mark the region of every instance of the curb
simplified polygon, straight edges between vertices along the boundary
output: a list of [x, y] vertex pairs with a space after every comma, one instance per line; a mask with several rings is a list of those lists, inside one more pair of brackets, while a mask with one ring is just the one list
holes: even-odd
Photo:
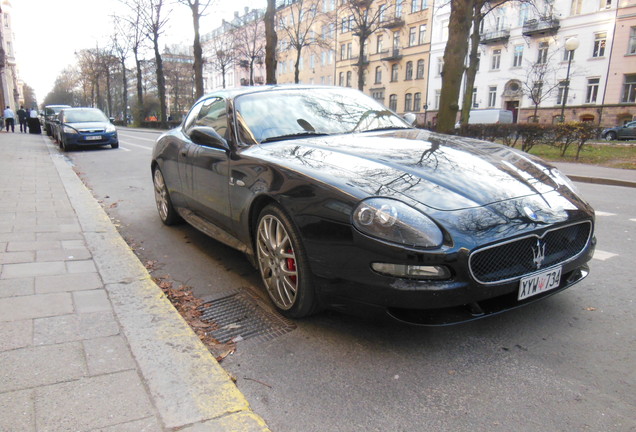
[[617, 186], [636, 188], [636, 182], [629, 181], [623, 180], [602, 178], [598, 177], [592, 177], [573, 175], [566, 175], [570, 180], [579, 182], [604, 185]]
[[246, 399], [223, 368], [219, 364], [155, 283], [146, 269], [112, 224], [111, 220], [73, 170], [65, 157], [55, 151], [54, 147], [46, 137], [42, 137], [76, 214], [87, 244], [113, 307], [114, 311], [159, 415], [165, 426], [191, 432], [198, 431], [268, 432], [268, 427], [261, 417], [252, 412]]

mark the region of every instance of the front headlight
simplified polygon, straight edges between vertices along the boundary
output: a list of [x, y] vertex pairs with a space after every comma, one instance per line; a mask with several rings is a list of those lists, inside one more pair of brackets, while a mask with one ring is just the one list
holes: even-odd
[[78, 132], [78, 131], [68, 126], [64, 126], [63, 128], [63, 132], [67, 134], [77, 134]]
[[107, 133], [111, 133], [116, 132], [116, 128], [115, 125], [110, 124], [106, 126], [105, 131]]
[[360, 232], [390, 242], [411, 247], [432, 248], [440, 246], [443, 241], [443, 234], [440, 229], [428, 216], [400, 201], [384, 198], [372, 198], [363, 201], [357, 206], [353, 214], [353, 224]]

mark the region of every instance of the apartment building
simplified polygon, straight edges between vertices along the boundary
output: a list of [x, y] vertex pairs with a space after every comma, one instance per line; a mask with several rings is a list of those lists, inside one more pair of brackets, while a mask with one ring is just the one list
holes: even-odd
[[11, 12], [12, 12], [11, 1], [4, 0], [0, 7], [0, 106], [4, 107], [9, 106], [15, 111], [19, 106], [19, 102], [21, 99], [21, 88], [18, 84], [18, 76], [14, 50]]

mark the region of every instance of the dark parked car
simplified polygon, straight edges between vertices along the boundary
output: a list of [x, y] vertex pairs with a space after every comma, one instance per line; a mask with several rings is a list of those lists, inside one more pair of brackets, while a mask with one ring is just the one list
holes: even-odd
[[42, 117], [43, 121], [42, 125], [46, 132], [47, 136], [53, 136], [54, 123], [57, 117], [61, 110], [67, 108], [72, 108], [68, 105], [47, 105], [44, 109]]
[[619, 140], [636, 139], [636, 121], [626, 123], [626, 124], [622, 126], [618, 126], [611, 128], [604, 129], [601, 134], [601, 137], [607, 140]]
[[59, 114], [53, 130], [54, 137], [58, 141], [61, 148], [66, 151], [79, 146], [109, 145], [113, 148], [119, 148], [118, 136], [116, 128], [110, 121], [102, 111], [96, 108], [67, 108], [62, 110]]
[[595, 245], [593, 209], [577, 195], [570, 181], [553, 167], [535, 157], [501, 145], [416, 129], [374, 100], [357, 91], [345, 88], [289, 86], [262, 87], [217, 92], [197, 100], [180, 127], [163, 134], [155, 143], [151, 166], [159, 218], [168, 226], [183, 219], [206, 234], [243, 252], [258, 269], [274, 306], [287, 317], [304, 317], [323, 308], [383, 313], [402, 321], [433, 325], [466, 321], [521, 306], [568, 288], [586, 276]]

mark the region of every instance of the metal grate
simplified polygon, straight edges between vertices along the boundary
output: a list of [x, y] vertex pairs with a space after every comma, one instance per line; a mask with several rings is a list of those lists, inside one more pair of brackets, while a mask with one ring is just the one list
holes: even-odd
[[550, 266], [565, 262], [579, 255], [584, 249], [589, 241], [591, 233], [591, 222], [584, 222], [545, 232], [542, 236], [532, 235], [476, 251], [470, 256], [470, 269], [475, 279], [484, 284], [507, 281], [538, 270], [535, 260], [537, 251], [537, 241], [540, 240], [545, 246], [541, 268], [546, 268]]
[[228, 296], [201, 305], [202, 318], [217, 324], [218, 329], [210, 332], [211, 336], [221, 343], [226, 343], [232, 341], [236, 342], [249, 339], [259, 342], [268, 341], [291, 331], [297, 327], [294, 323], [280, 316], [266, 310], [257, 303], [257, 301], [242, 293]]

